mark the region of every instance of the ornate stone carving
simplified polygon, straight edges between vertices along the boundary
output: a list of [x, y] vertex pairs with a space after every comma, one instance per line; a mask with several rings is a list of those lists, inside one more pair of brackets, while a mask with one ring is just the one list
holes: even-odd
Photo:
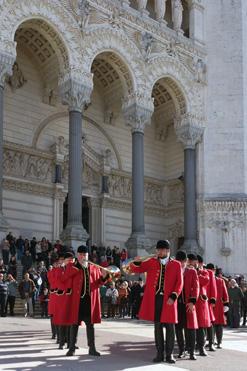
[[134, 93], [123, 99], [123, 104], [122, 108], [124, 117], [127, 125], [131, 126], [133, 132], [137, 131], [144, 132], [145, 126], [151, 123], [151, 117], [153, 113], [154, 109], [153, 99], [150, 97], [148, 97], [141, 93]]
[[14, 57], [11, 55], [5, 53], [7, 52], [1, 52], [0, 50], [0, 87], [4, 87], [6, 78], [7, 76], [11, 76], [12, 72], [12, 66], [14, 62]]
[[63, 103], [69, 105], [69, 110], [73, 111], [82, 111], [86, 105], [90, 104], [90, 98], [93, 88], [92, 74], [86, 74], [80, 71], [76, 70], [71, 70], [59, 80], [59, 88]]
[[18, 178], [22, 178], [36, 181], [41, 182], [51, 183], [53, 179], [54, 166], [52, 159], [43, 157], [12, 149], [4, 149], [3, 165], [4, 175]]
[[188, 113], [179, 118], [175, 118], [174, 120], [174, 124], [175, 130], [178, 140], [182, 142], [184, 146], [185, 149], [190, 148], [194, 149], [196, 144], [201, 141], [203, 135], [204, 129], [204, 128], [202, 124], [202, 119], [201, 119], [196, 116], [189, 113]]
[[179, 31], [181, 32], [182, 21], [183, 17], [183, 8], [181, 0], [172, 0], [172, 16], [173, 28], [175, 31]]
[[17, 62], [15, 62], [12, 68], [12, 75], [8, 77], [7, 81], [9, 85], [10, 85], [13, 92], [15, 92], [15, 90], [21, 88], [27, 81], [24, 76]]

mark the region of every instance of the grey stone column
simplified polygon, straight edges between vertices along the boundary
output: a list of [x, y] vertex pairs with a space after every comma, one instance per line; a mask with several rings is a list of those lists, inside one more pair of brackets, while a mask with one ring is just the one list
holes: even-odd
[[184, 148], [184, 241], [183, 248], [188, 252], [198, 252], [199, 248], [197, 234], [197, 218], [196, 195], [196, 146], [198, 142], [200, 142], [203, 134], [204, 128], [196, 117], [190, 114], [187, 114], [175, 121], [175, 130], [179, 141], [183, 142]]
[[154, 108], [152, 99], [141, 94], [136, 93], [131, 95], [124, 100], [123, 107], [123, 111], [126, 122], [132, 129], [132, 226], [131, 235], [126, 244], [130, 256], [145, 255], [150, 247], [150, 243], [145, 234], [144, 209], [144, 132], [145, 125], [151, 123], [151, 118]]
[[0, 239], [5, 237], [8, 226], [6, 219], [3, 214], [3, 158], [3, 121], [4, 115], [3, 117], [4, 111], [4, 91], [5, 81], [7, 76], [12, 74], [12, 66], [14, 62], [14, 57], [0, 52]]
[[132, 129], [132, 134], [132, 234], [139, 236], [145, 235], [144, 212], [144, 132]]
[[78, 245], [86, 242], [88, 235], [82, 224], [82, 111], [85, 105], [89, 103], [93, 86], [92, 83], [92, 76], [87, 77], [85, 82], [80, 72], [72, 71], [62, 79], [59, 83], [61, 94], [63, 99], [63, 103], [68, 104], [69, 108], [69, 167], [68, 190], [68, 220], [67, 225], [61, 236], [64, 242], [76, 249]]

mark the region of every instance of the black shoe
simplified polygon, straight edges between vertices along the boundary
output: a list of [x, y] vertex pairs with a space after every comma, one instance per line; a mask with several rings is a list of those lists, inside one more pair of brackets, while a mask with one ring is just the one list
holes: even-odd
[[162, 354], [157, 353], [156, 357], [153, 359], [154, 364], [155, 363], [159, 363], [164, 361], [164, 355]]
[[166, 362], [171, 364], [175, 364], [176, 362], [176, 361], [173, 356], [173, 355], [169, 356], [166, 356]]
[[66, 356], [74, 356], [75, 352], [75, 350], [69, 350], [66, 354]]
[[56, 337], [56, 335], [52, 335], [52, 339], [55, 339]]
[[186, 354], [185, 355], [185, 351], [179, 351], [178, 358], [184, 358]]
[[222, 349], [222, 345], [221, 344], [217, 344], [217, 349]]
[[196, 360], [197, 359], [194, 353], [191, 353], [189, 359], [192, 360]]
[[89, 353], [88, 354], [92, 356], [99, 356], [102, 355], [98, 352], [97, 352], [95, 348], [89, 348]]
[[59, 345], [59, 349], [58, 347], [59, 350], [63, 350], [63, 345]]
[[208, 350], [214, 352], [217, 350], [215, 348], [214, 345], [209, 345], [209, 346]]
[[199, 354], [201, 356], [207, 356], [208, 355], [204, 348], [202, 349], [200, 349]]

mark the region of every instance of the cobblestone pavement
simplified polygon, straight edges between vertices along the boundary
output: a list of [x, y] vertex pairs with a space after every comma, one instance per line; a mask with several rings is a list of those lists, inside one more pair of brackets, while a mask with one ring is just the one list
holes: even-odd
[[184, 360], [177, 360], [176, 365], [172, 366], [165, 363], [159, 364], [152, 364], [151, 360], [155, 354], [153, 335], [153, 324], [133, 320], [106, 320], [101, 324], [96, 326], [96, 345], [102, 356], [95, 358], [87, 355], [85, 328], [80, 328], [78, 344], [80, 348], [73, 357], [65, 357], [66, 350], [59, 350], [55, 341], [51, 339], [49, 319], [36, 319], [16, 317], [8, 318], [0, 318], [0, 370], [16, 370], [20, 371], [43, 370], [49, 369], [58, 370], [115, 371], [121, 370], [136, 371], [172, 371], [195, 370], [206, 371], [210, 370], [219, 371], [247, 371], [247, 328], [225, 331], [223, 349], [212, 353], [207, 357], [198, 357], [197, 361]]

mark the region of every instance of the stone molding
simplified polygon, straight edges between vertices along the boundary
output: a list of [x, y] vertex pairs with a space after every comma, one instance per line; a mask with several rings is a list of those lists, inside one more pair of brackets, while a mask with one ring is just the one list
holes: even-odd
[[123, 103], [122, 107], [125, 120], [126, 124], [131, 127], [132, 133], [137, 132], [144, 133], [145, 126], [150, 124], [152, 115], [154, 110], [154, 105], [152, 97], [148, 97], [141, 93], [134, 93], [123, 99]]
[[12, 67], [16, 57], [6, 53], [8, 52], [6, 51], [0, 51], [0, 87], [4, 88], [5, 84], [6, 77], [11, 76], [13, 71], [12, 72]]
[[203, 124], [203, 120], [198, 117], [195, 115], [188, 113], [181, 117], [177, 118], [174, 119], [174, 126], [178, 141], [182, 142], [184, 149], [195, 149], [196, 144], [200, 142], [202, 139], [203, 134], [204, 130]]
[[78, 70], [71, 70], [59, 79], [59, 89], [63, 104], [67, 104], [69, 107], [69, 111], [77, 111], [82, 112], [85, 107], [90, 103], [90, 98], [93, 88], [93, 83], [92, 74], [84, 73]]

